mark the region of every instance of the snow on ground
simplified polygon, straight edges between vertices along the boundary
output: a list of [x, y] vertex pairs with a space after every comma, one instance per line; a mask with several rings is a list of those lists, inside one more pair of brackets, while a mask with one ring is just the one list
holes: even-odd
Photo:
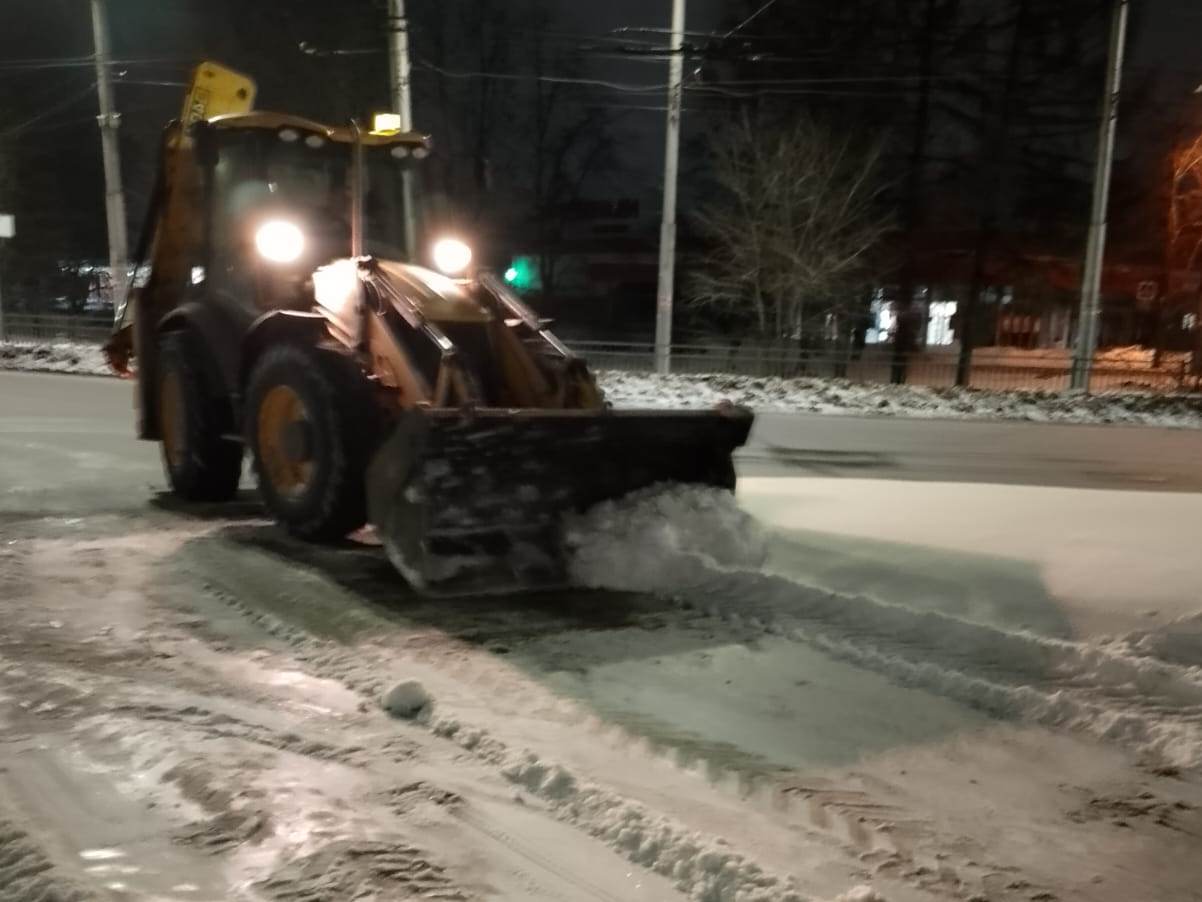
[[1117, 423], [1193, 428], [1202, 428], [1202, 396], [1145, 393], [1103, 393], [1082, 397], [1035, 391], [994, 391], [902, 385], [861, 384], [843, 380], [738, 376], [729, 374], [667, 375], [604, 370], [597, 375], [608, 400], [617, 407], [706, 409], [725, 400], [761, 411], [948, 418], [1023, 420], [1041, 422], [1108, 424]]
[[[992, 419], [1101, 424], [1135, 424], [1202, 429], [1202, 396], [1142, 392], [1100, 393], [1084, 397], [1037, 391], [994, 391], [902, 385], [862, 384], [845, 380], [738, 376], [729, 374], [667, 375], [610, 370], [596, 373], [608, 400], [619, 408], [706, 409], [726, 400], [762, 411], [943, 418]], [[0, 344], [0, 368], [98, 375], [112, 375], [100, 349], [92, 344], [65, 342], [50, 344], [14, 342]]]
[[[786, 568], [764, 566], [767, 555], [765, 528], [718, 490], [676, 486], [648, 490], [595, 508], [573, 522], [568, 539], [574, 548], [573, 573], [584, 585], [624, 590], [669, 593], [739, 621], [750, 622], [767, 635], [781, 635], [907, 685], [921, 687], [992, 715], [1089, 733], [1175, 767], [1202, 768], [1202, 646], [1189, 664], [1148, 653], [1153, 646], [1142, 633], [1132, 641], [1038, 635], [1029, 624], [988, 623], [939, 610], [917, 610], [866, 596], [832, 592], [797, 580]], [[776, 511], [789, 511], [790, 505], [781, 501], [779, 480], [762, 480], [751, 489], [766, 492]]]
[[[39, 875], [36, 892], [68, 899], [76, 883], [137, 899], [339, 899], [361, 894], [442, 898], [779, 900], [792, 899], [1118, 902], [1195, 900], [1202, 815], [1201, 575], [1190, 524], [1202, 521], [1202, 495], [789, 478], [743, 479], [739, 496], [689, 489], [645, 492], [598, 508], [570, 524], [578, 582], [624, 592], [572, 590], [508, 598], [424, 599], [408, 591], [375, 550], [307, 545], [281, 534], [252, 503], [196, 510], [151, 498], [162, 483], [153, 449], [135, 445], [102, 394], [125, 413], [126, 394], [107, 382], [17, 376], [51, 394], [0, 393], [0, 594], [6, 604], [0, 649], [0, 881]], [[392, 696], [417, 719], [396, 719], [380, 709]]]
[[0, 369], [10, 369], [96, 375], [113, 375], [105, 360], [101, 348], [95, 344], [75, 342], [61, 342], [49, 343], [16, 341], [0, 343]]

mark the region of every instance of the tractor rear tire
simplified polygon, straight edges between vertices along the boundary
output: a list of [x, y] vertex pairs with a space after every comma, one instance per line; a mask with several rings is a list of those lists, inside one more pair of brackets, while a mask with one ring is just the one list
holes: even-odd
[[175, 496], [189, 502], [225, 502], [236, 496], [241, 474], [243, 451], [240, 443], [227, 437], [233, 430], [231, 409], [207, 368], [200, 339], [185, 330], [163, 334], [160, 340], [158, 365], [157, 396], [162, 458], [167, 479]]
[[338, 353], [298, 344], [285, 344], [266, 350], [253, 369], [246, 397], [246, 438], [251, 451], [262, 499], [273, 515], [294, 535], [312, 541], [336, 541], [363, 526], [367, 519], [366, 470], [375, 445], [379, 418], [373, 410], [369, 384], [354, 362]]

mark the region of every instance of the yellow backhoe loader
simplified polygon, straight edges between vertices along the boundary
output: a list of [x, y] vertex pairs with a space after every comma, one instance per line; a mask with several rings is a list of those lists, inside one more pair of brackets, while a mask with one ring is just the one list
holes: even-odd
[[611, 410], [587, 368], [499, 278], [472, 268], [470, 248], [456, 236], [425, 234], [415, 226], [422, 162], [433, 150], [425, 135], [331, 127], [293, 115], [253, 111], [253, 81], [211, 62], [197, 68], [181, 117], [165, 130], [152, 208], [138, 254], [149, 274], [137, 275], [106, 351], [117, 372], [137, 377], [138, 437], [159, 442], [170, 487], [186, 501], [222, 501], [234, 497], [248, 448], [264, 503], [277, 520], [303, 539], [338, 540], [370, 522], [393, 562], [415, 587], [436, 592], [467, 577], [525, 585], [563, 578], [559, 528], [564, 515], [658, 482], [698, 483], [734, 489], [733, 451], [747, 440], [752, 413], [729, 405], [707, 413]]

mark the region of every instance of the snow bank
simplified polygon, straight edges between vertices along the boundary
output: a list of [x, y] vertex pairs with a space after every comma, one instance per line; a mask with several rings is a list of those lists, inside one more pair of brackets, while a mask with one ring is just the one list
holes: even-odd
[[992, 391], [958, 388], [935, 388], [913, 385], [862, 384], [836, 379], [753, 377], [724, 374], [673, 375], [604, 371], [597, 375], [608, 400], [617, 407], [706, 409], [724, 400], [762, 411], [948, 418], [993, 419], [1102, 424], [1120, 423], [1192, 428], [1202, 428], [1202, 396], [1147, 393], [1101, 393], [1083, 397], [1036, 391]]
[[[1037, 391], [995, 391], [903, 385], [862, 384], [838, 379], [755, 377], [724, 374], [670, 375], [601, 370], [596, 374], [608, 400], [619, 408], [708, 409], [725, 399], [764, 412], [799, 412], [939, 418], [995, 419], [1094, 424], [1135, 424], [1202, 429], [1202, 396], [1140, 392], [1106, 392], [1084, 397]], [[96, 375], [113, 375], [98, 345], [76, 342], [0, 342], [0, 368]], [[1116, 349], [1116, 359], [1134, 359], [1131, 349]]]
[[0, 369], [9, 369], [97, 375], [114, 375], [106, 362], [101, 348], [95, 344], [72, 342], [45, 343], [29, 342], [0, 342]]

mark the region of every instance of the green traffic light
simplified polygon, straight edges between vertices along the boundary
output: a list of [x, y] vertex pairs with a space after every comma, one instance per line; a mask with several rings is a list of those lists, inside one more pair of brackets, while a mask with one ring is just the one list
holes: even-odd
[[518, 291], [528, 291], [535, 287], [535, 269], [530, 257], [515, 257], [504, 273], [504, 281]]

